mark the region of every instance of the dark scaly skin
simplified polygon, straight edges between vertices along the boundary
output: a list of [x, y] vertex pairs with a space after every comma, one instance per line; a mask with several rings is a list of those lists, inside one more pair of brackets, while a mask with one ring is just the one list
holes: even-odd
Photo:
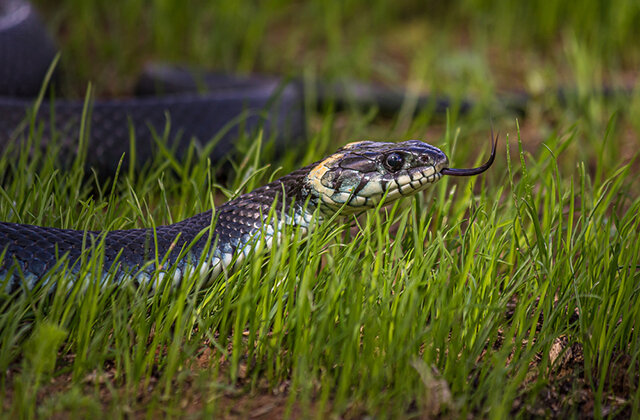
[[[278, 241], [273, 236], [275, 221], [267, 218], [273, 207], [278, 218], [288, 224], [308, 228], [315, 210], [319, 221], [339, 211], [343, 214], [358, 212], [377, 206], [383, 198], [387, 203], [422, 190], [442, 177], [444, 172], [450, 175], [462, 175], [477, 174], [489, 168], [495, 155], [495, 142], [490, 160], [480, 168], [465, 170], [449, 168], [447, 156], [439, 149], [417, 140], [398, 143], [357, 142], [345, 146], [329, 157], [300, 169], [215, 208], [215, 213], [208, 211], [174, 224], [148, 229], [119, 230], [107, 232], [73, 230], [0, 222], [0, 257], [4, 251], [4, 260], [0, 264], [0, 286], [9, 291], [22, 287], [33, 288], [44, 275], [53, 268], [62, 256], [66, 256], [71, 272], [77, 272], [82, 254], [90, 250], [93, 243], [104, 240], [104, 273], [129, 274], [137, 282], [148, 280], [154, 271], [176, 264], [178, 277], [188, 268], [198, 265], [201, 258], [205, 258], [210, 275], [216, 275], [224, 267], [229, 267], [233, 259], [250, 254], [254, 246], [263, 238], [268, 246]], [[167, 258], [160, 268], [154, 262], [162, 261]]]

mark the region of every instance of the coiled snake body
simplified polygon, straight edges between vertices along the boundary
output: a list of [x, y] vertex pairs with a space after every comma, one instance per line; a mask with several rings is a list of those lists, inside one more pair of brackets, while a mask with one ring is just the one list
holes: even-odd
[[[453, 169], [448, 167], [448, 158], [440, 149], [419, 141], [412, 140], [399, 143], [386, 143], [366, 141], [348, 144], [329, 157], [300, 169], [224, 204], [213, 210], [202, 213], [174, 224], [148, 229], [117, 230], [108, 232], [73, 230], [0, 222], [0, 288], [10, 292], [20, 288], [33, 289], [56, 265], [61, 258], [65, 257], [71, 272], [77, 271], [83, 254], [98, 242], [104, 241], [104, 273], [117, 273], [122, 280], [127, 276], [138, 282], [148, 281], [156, 270], [175, 264], [174, 276], [177, 281], [189, 270], [197, 266], [206, 268], [214, 276], [237, 260], [247, 256], [262, 240], [267, 249], [277, 242], [278, 229], [284, 224], [294, 225], [306, 230], [312, 222], [314, 213], [322, 220], [339, 211], [343, 214], [358, 212], [375, 207], [383, 199], [387, 203], [424, 189], [445, 175], [473, 175], [481, 173], [490, 167], [495, 156], [495, 141], [489, 160], [481, 167], [469, 169]], [[268, 218], [273, 206], [277, 217]]]

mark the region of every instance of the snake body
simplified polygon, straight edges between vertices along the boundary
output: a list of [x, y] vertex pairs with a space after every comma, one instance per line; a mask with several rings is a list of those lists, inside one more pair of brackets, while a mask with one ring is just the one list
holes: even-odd
[[213, 276], [251, 253], [261, 241], [266, 249], [278, 242], [279, 231], [285, 225], [297, 226], [306, 231], [314, 220], [323, 221], [335, 213], [348, 214], [374, 208], [383, 200], [387, 203], [422, 190], [445, 175], [473, 175], [483, 172], [492, 164], [495, 153], [495, 142], [490, 160], [478, 169], [453, 169], [448, 167], [448, 158], [440, 149], [420, 141], [413, 140], [397, 143], [363, 141], [348, 144], [326, 158], [291, 173], [226, 203], [218, 207], [174, 224], [144, 229], [117, 230], [108, 232], [64, 229], [0, 222], [0, 280], [5, 291], [36, 287], [64, 256], [72, 274], [79, 269], [83, 256], [99, 242], [104, 241], [103, 273], [113, 273], [123, 279], [127, 276], [140, 283], [148, 281], [157, 270], [172, 266], [174, 278], [178, 280], [189, 270], [199, 267]]

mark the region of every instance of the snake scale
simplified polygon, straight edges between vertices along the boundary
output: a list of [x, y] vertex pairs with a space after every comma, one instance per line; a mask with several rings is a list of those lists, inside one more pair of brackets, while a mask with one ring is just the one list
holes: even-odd
[[[385, 204], [420, 191], [439, 180], [443, 175], [464, 176], [481, 174], [491, 166], [495, 157], [496, 137], [488, 161], [475, 169], [450, 169], [448, 157], [438, 148], [417, 140], [396, 143], [365, 141], [350, 143], [324, 159], [302, 168], [217, 207], [174, 224], [144, 229], [117, 230], [107, 232], [64, 229], [0, 222], [0, 290], [11, 292], [21, 289], [32, 289], [46, 282], [48, 273], [58, 266], [61, 258], [66, 258], [68, 272], [77, 273], [82, 261], [99, 241], [104, 241], [103, 272], [141, 283], [150, 280], [157, 269], [173, 266], [174, 280], [179, 281], [188, 271], [198, 267], [213, 276], [250, 255], [261, 241], [268, 250], [278, 240], [279, 231], [285, 225], [299, 226], [305, 232], [314, 220], [325, 220], [338, 212], [345, 215], [375, 208], [383, 199]], [[269, 218], [270, 212], [278, 216]]]

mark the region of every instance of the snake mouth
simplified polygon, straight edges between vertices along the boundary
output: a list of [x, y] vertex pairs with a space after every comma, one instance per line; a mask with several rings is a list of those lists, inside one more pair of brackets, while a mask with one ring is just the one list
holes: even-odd
[[457, 176], [471, 176], [480, 174], [484, 172], [491, 167], [494, 161], [496, 153], [496, 147], [498, 140], [497, 134], [493, 139], [493, 131], [491, 134], [492, 143], [492, 147], [491, 154], [488, 160], [482, 165], [478, 167], [474, 168], [463, 169], [451, 168], [444, 168], [440, 171], [442, 175]]

